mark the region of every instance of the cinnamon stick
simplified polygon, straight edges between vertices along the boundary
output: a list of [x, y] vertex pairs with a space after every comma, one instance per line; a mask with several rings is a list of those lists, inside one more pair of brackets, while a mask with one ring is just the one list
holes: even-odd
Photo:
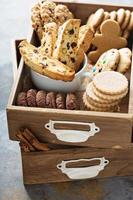
[[26, 139], [22, 134], [24, 134], [20, 131], [18, 131], [16, 135], [17, 137], [20, 141], [20, 142], [24, 143], [28, 146], [30, 151], [35, 151], [35, 149]]
[[38, 150], [40, 150], [44, 151], [49, 150], [49, 149], [48, 145], [44, 143], [40, 143], [30, 130], [26, 129], [23, 131], [23, 135], [28, 141], [32, 146]]
[[26, 152], [30, 152], [30, 150], [27, 144], [23, 142], [20, 142], [19, 144], [22, 150], [22, 151]]

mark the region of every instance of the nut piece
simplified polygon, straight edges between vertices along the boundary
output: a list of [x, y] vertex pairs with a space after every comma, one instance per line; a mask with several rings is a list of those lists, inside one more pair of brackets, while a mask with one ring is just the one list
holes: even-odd
[[16, 105], [17, 104], [19, 106], [28, 106], [27, 103], [26, 96], [26, 92], [20, 92], [17, 97]]
[[37, 91], [35, 89], [31, 89], [27, 91], [27, 103], [29, 107], [36, 107], [36, 97]]
[[38, 107], [40, 107], [45, 108], [46, 106], [46, 92], [41, 90], [37, 92], [36, 97], [36, 103]]
[[56, 97], [54, 92], [49, 92], [48, 94], [47, 92], [46, 99], [46, 107], [49, 108], [56, 108], [56, 104], [55, 99]]
[[65, 95], [61, 93], [57, 93], [59, 94], [56, 94], [56, 108], [59, 109], [65, 109]]
[[66, 109], [71, 110], [78, 110], [79, 108], [79, 107], [76, 95], [72, 93], [68, 93], [66, 99]]

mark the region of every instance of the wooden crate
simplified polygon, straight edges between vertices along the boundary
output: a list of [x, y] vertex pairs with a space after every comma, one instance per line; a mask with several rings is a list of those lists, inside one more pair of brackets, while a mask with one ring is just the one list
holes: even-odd
[[53, 150], [46, 152], [32, 152], [28, 153], [22, 152], [23, 180], [25, 184], [36, 184], [54, 182], [59, 182], [72, 181], [80, 179], [80, 180], [94, 178], [101, 178], [117, 176], [129, 176], [133, 175], [133, 148], [117, 149], [108, 149], [86, 148], [74, 148], [70, 149], [63, 149]]
[[[41, 141], [45, 141], [51, 143], [68, 145], [85, 146], [101, 148], [109, 148], [115, 145], [121, 145], [130, 144], [132, 139], [132, 124], [133, 102], [133, 72], [132, 74], [133, 67], [133, 63], [130, 73], [129, 71], [130, 88], [129, 95], [126, 97], [121, 106], [121, 111], [118, 113], [101, 112], [85, 111], [73, 111], [53, 109], [43, 108], [36, 108], [24, 107], [16, 106], [15, 103], [17, 94], [21, 91], [22, 87], [23, 77], [30, 71], [24, 64], [22, 60], [21, 60], [16, 78], [12, 89], [7, 108], [7, 114], [9, 133], [9, 137], [13, 140], [17, 140], [16, 135], [15, 136], [17, 130], [23, 127], [30, 128]], [[71, 135], [76, 134], [81, 136], [81, 131], [86, 131], [82, 134], [87, 135], [87, 136], [85, 141], [79, 140], [75, 142], [74, 140], [67, 142], [65, 138], [58, 139], [56, 135], [51, 133], [48, 129], [45, 128], [45, 125], [51, 121], [53, 122], [58, 121], [66, 121], [69, 123], [74, 122], [74, 125], [71, 126]], [[103, 7], [107, 11], [116, 10], [121, 7], [121, 6], [94, 4], [78, 3], [70, 3], [62, 2], [67, 5], [77, 18], [81, 18], [84, 24], [88, 16], [99, 8]], [[90, 133], [90, 124], [94, 123], [97, 128], [98, 132], [94, 134], [94, 136], [89, 137]], [[32, 44], [37, 45], [38, 43], [36, 34], [33, 32], [30, 40]], [[65, 134], [68, 134], [68, 124], [61, 124], [61, 128], [65, 130]], [[128, 43], [129, 47], [132, 48], [133, 39], [131, 34]], [[79, 124], [78, 127], [81, 130], [80, 133], [74, 131], [77, 127], [77, 123]], [[133, 12], [133, 7], [127, 7], [122, 6], [126, 9], [132, 10]], [[86, 123], [87, 126], [83, 127], [80, 123]]]

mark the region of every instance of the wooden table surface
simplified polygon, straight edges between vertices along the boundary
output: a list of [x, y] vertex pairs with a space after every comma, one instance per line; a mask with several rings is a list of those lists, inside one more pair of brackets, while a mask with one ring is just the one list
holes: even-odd
[[[11, 53], [10, 48], [10, 42], [12, 38], [25, 38], [28, 32], [28, 28], [30, 25], [30, 8], [35, 0], [14, 0], [10, 1], [4, 0], [0, 0], [0, 25], [1, 23], [0, 32], [0, 95], [0, 200], [66, 200], [129, 200], [133, 200], [133, 177], [116, 178], [112, 178], [99, 180], [90, 180], [67, 183], [50, 184], [29, 186], [24, 187], [22, 180], [22, 176], [21, 161], [20, 154], [17, 142], [9, 141], [8, 137], [8, 133], [6, 121], [6, 117], [5, 110], [9, 94], [13, 80], [12, 75]], [[93, 0], [93, 2], [110, 3], [120, 4], [118, 3], [132, 4], [133, 0], [126, 0], [122, 1], [116, 0], [98, 0]]]

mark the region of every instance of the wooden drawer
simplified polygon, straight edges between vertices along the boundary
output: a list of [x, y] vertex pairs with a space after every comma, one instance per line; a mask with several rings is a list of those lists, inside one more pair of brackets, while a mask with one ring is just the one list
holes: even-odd
[[[7, 114], [9, 133], [9, 137], [13, 140], [17, 140], [16, 135], [15, 136], [17, 130], [23, 127], [26, 127], [32, 130], [35, 134], [42, 142], [45, 141], [50, 143], [70, 145], [104, 148], [104, 147], [109, 148], [115, 145], [122, 145], [131, 143], [132, 135], [132, 124], [133, 102], [133, 64], [131, 70], [127, 75], [129, 79], [130, 83], [130, 87], [129, 94], [123, 102], [121, 106], [121, 111], [118, 113], [83, 111], [74, 111], [53, 109], [43, 108], [36, 108], [24, 107], [16, 106], [15, 103], [17, 94], [21, 91], [23, 79], [29, 70], [24, 64], [22, 60], [21, 60], [15, 81], [12, 89], [7, 108]], [[122, 6], [88, 4], [82, 3], [65, 3], [73, 12], [77, 18], [81, 18], [83, 23], [85, 22], [90, 13], [96, 10], [101, 7], [108, 11], [115, 10]], [[32, 44], [37, 44], [37, 37], [34, 31], [30, 39]], [[133, 36], [132, 38], [132, 34], [128, 42], [128, 46], [132, 49]], [[55, 122], [59, 124], [59, 128], [55, 131], [54, 127]], [[124, 7], [127, 9], [133, 10], [133, 7]], [[48, 126], [49, 126], [53, 129], [50, 131]], [[63, 131], [58, 129], [63, 129]]]
[[26, 153], [22, 152], [23, 179], [25, 184], [34, 184], [54, 182], [61, 182], [78, 180], [94, 178], [102, 178], [116, 176], [126, 176], [133, 175], [133, 161], [132, 157], [133, 153], [133, 148], [126, 149], [107, 149], [85, 148], [72, 148], [74, 149], [56, 150], [52, 150], [48, 152], [34, 152]]

